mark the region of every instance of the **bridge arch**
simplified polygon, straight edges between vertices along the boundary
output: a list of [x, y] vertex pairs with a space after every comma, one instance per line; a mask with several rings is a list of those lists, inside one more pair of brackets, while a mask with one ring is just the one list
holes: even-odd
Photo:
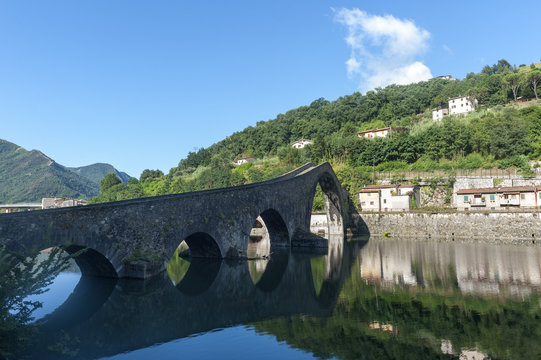
[[70, 245], [62, 247], [68, 254], [72, 255], [78, 252], [81, 253], [73, 258], [80, 270], [83, 276], [96, 276], [112, 278], [118, 278], [118, 274], [113, 265], [107, 257], [98, 251], [94, 249], [78, 245]]
[[270, 240], [271, 249], [276, 246], [281, 247], [287, 247], [290, 243], [290, 238], [287, 226], [284, 220], [278, 211], [274, 209], [270, 208], [262, 212], [259, 216], [263, 221], [269, 236]]
[[344, 210], [343, 198], [341, 188], [333, 172], [326, 171], [321, 174], [313, 184], [311, 194], [310, 209], [312, 208], [317, 186], [320, 186], [323, 194], [328, 228], [327, 235], [339, 235], [343, 236], [345, 233]]
[[221, 250], [217, 242], [212, 236], [205, 232], [195, 232], [185, 238], [184, 240], [188, 246], [190, 251], [190, 257], [196, 258], [200, 258], [204, 257], [209, 258], [222, 258]]

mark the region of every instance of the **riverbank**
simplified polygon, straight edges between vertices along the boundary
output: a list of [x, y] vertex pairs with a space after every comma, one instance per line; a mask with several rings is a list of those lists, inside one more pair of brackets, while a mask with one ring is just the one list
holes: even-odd
[[[534, 211], [508, 212], [496, 212], [413, 212], [387, 213], [360, 213], [351, 215], [350, 228], [359, 235], [425, 239], [426, 240], [455, 241], [477, 243], [477, 242], [493, 244], [510, 244], [528, 246], [540, 246], [541, 240], [541, 212]], [[325, 214], [312, 214], [311, 231], [317, 233], [325, 225], [326, 219]]]

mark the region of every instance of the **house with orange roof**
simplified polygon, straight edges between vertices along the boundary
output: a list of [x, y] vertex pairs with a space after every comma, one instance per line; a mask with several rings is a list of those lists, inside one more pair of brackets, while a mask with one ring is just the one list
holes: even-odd
[[518, 208], [535, 208], [541, 205], [541, 186], [533, 186], [496, 187], [488, 188], [482, 188], [462, 189], [457, 191], [455, 195], [455, 202], [458, 210], [468, 210], [487, 209], [492, 210]]

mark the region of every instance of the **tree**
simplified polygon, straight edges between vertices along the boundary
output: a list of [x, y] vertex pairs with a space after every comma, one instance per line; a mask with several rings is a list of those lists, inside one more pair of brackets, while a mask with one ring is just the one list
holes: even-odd
[[113, 173], [109, 173], [100, 181], [100, 185], [101, 193], [103, 193], [110, 188], [121, 183], [121, 180]]
[[520, 87], [521, 79], [521, 75], [518, 73], [510, 73], [504, 76], [504, 82], [506, 86], [512, 90], [515, 103], [517, 100], [517, 94], [518, 90]]
[[537, 100], [538, 100], [537, 87], [541, 80], [541, 70], [537, 69], [534, 69], [526, 74], [526, 81], [528, 82], [532, 89], [535, 95], [536, 99]]
[[497, 64], [493, 65], [492, 67], [487, 65], [483, 68], [482, 73], [488, 74], [489, 75], [500, 74], [509, 72], [513, 70], [513, 66], [507, 61], [504, 59], [500, 59]]
[[145, 169], [142, 173], [140, 177], [140, 182], [143, 183], [158, 179], [164, 176], [163, 172], [160, 170], [153, 170]]

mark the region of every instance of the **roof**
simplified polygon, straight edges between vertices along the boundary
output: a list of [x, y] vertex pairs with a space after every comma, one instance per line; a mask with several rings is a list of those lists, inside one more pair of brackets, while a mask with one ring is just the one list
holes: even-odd
[[362, 134], [372, 132], [382, 131], [386, 130], [393, 131], [397, 131], [394, 128], [390, 127], [384, 127], [386, 128], [381, 128], [365, 130], [358, 133], [359, 135]]
[[465, 95], [467, 96], [463, 96], [453, 97], [448, 99], [449, 101], [451, 100], [465, 98], [470, 98], [475, 99], [475, 97], [471, 96], [469, 96]]
[[363, 193], [380, 192], [382, 188], [383, 189], [404, 188], [413, 188], [419, 185], [417, 184], [386, 184], [384, 185], [365, 185], [364, 188], [359, 191], [359, 193]]
[[304, 142], [311, 142], [311, 143], [314, 141], [307, 139], [300, 139], [292, 143], [293, 144]]
[[242, 157], [244, 158], [239, 158], [234, 160], [234, 161], [247, 160], [256, 160], [256, 158], [252, 157]]
[[378, 193], [382, 191], [379, 189], [362, 189], [358, 192], [361, 193], [374, 193], [378, 192]]
[[464, 189], [458, 190], [456, 194], [458, 195], [467, 194], [472, 194], [495, 193], [515, 193], [541, 191], [541, 186], [517, 186], [515, 187], [510, 187], [484, 188]]

